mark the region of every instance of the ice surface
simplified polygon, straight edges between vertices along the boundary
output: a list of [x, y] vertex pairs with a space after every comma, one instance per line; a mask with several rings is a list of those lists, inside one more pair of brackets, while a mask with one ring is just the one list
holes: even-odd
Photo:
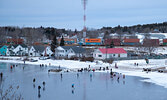
[[[149, 78], [145, 80], [142, 81], [150, 82], [163, 86], [166, 88], [167, 88], [167, 74], [163, 73], [153, 72], [145, 73], [147, 72], [142, 72], [142, 68], [157, 67], [166, 67], [167, 65], [166, 66], [165, 62], [167, 59], [149, 59], [149, 64], [146, 64], [145, 60], [144, 59], [140, 60], [125, 60], [117, 61], [112, 64], [104, 63], [102, 61], [98, 61], [98, 63], [94, 62], [84, 62], [69, 60], [53, 60], [49, 59], [45, 60], [39, 60], [38, 57], [33, 57], [33, 59], [38, 59], [38, 62], [31, 62], [27, 61], [24, 63], [29, 64], [37, 65], [44, 64], [50, 65], [49, 64], [50, 62], [51, 66], [59, 66], [71, 69], [80, 68], [85, 68], [89, 66], [90, 65], [92, 67], [104, 67], [108, 66], [114, 69], [112, 70], [114, 71], [125, 74], [125, 75], [136, 76], [142, 77], [145, 78]], [[17, 60], [20, 58], [16, 57], [5, 57], [7, 58], [14, 59], [12, 60], [0, 60], [0, 62], [18, 63], [22, 63], [23, 64], [24, 62], [20, 60]], [[118, 69], [116, 69], [114, 68], [115, 64], [116, 62], [118, 66]], [[134, 63], [138, 63], [139, 65], [140, 66], [135, 66]]]

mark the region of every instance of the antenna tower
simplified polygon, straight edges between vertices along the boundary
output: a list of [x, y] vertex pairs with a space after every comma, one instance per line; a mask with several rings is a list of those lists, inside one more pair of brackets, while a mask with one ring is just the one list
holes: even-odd
[[82, 0], [84, 11], [83, 19], [84, 21], [83, 34], [84, 39], [86, 36], [86, 5], [88, 0]]

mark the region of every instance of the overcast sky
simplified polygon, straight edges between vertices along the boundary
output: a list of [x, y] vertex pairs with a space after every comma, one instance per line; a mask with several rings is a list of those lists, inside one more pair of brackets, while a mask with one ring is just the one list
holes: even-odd
[[[50, 27], [63, 28], [70, 29], [74, 30], [75, 28], [79, 29], [79, 30], [83, 28], [83, 6], [81, 2], [81, 0], [0, 0], [0, 26], [9, 26], [30, 27], [28, 26], [37, 27], [43, 26], [46, 27]], [[104, 26], [107, 27], [113, 27], [118, 25], [125, 26], [141, 24], [161, 22], [167, 21], [167, 0], [88, 0], [86, 12], [87, 16], [86, 26], [90, 28], [100, 28]]]

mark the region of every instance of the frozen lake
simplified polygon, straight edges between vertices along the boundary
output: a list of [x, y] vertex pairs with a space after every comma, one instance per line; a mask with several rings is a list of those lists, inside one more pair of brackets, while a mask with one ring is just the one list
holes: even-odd
[[[108, 73], [101, 73], [85, 72], [79, 73], [79, 77], [77, 77], [77, 72], [75, 72], [63, 73], [62, 78], [61, 77], [60, 73], [49, 73], [48, 75], [48, 69], [52, 69], [54, 67], [43, 67], [32, 65], [24, 65], [18, 64], [18, 67], [14, 67], [11, 71], [10, 66], [14, 64], [4, 63], [0, 63], [0, 72], [3, 72], [4, 74], [5, 81], [4, 86], [5, 88], [12, 84], [14, 86], [15, 86], [19, 85], [20, 87], [17, 93], [21, 94], [24, 99], [25, 100], [167, 100], [167, 89], [161, 86], [156, 85], [152, 83], [144, 82], [142, 82], [143, 78], [138, 77], [128, 76], [124, 79], [121, 78], [118, 82], [116, 78], [110, 78], [110, 74]], [[41, 95], [39, 99], [38, 95], [38, 88], [39, 84], [41, 87], [40, 93]], [[43, 87], [42, 82], [44, 81], [46, 82], [45, 89], [43, 89], [44, 85]], [[36, 78], [35, 86], [34, 88], [33, 82], [33, 78]], [[72, 84], [74, 84], [74, 89], [72, 88]], [[92, 74], [92, 78], [90, 78], [90, 74]]]

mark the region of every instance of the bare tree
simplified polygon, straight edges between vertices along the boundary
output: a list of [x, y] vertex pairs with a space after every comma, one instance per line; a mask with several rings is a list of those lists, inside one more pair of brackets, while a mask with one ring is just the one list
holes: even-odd
[[4, 83], [5, 79], [3, 78], [4, 79], [0, 79], [0, 100], [23, 100], [23, 98], [21, 94], [19, 96], [17, 93], [18, 88], [19, 90], [19, 86], [13, 87], [15, 86], [10, 85], [6, 90], [4, 87], [5, 84]]
[[97, 38], [99, 35], [99, 33], [97, 29], [89, 28], [87, 28], [87, 37], [92, 38]]
[[144, 35], [145, 37], [143, 41], [143, 47], [144, 51], [146, 51], [149, 55], [154, 52], [159, 44], [155, 39], [150, 39], [150, 34], [149, 33], [145, 33]]

